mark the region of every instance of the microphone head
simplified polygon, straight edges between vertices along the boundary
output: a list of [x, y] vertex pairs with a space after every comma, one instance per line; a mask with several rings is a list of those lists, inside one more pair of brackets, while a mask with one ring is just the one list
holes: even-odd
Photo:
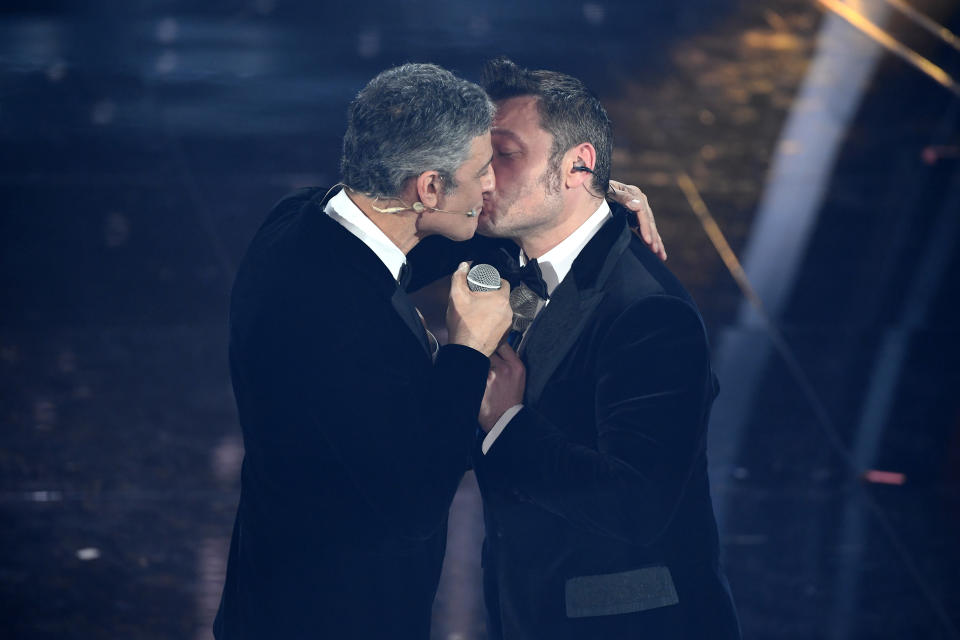
[[539, 307], [540, 299], [526, 284], [522, 283], [512, 289], [510, 295], [510, 305], [515, 315], [530, 319], [535, 317]]
[[467, 275], [467, 283], [470, 290], [476, 292], [498, 290], [501, 288], [501, 278], [499, 273], [496, 268], [488, 264], [475, 264], [469, 271]]
[[525, 332], [532, 323], [532, 320], [533, 319], [514, 314], [511, 325], [511, 331], [517, 331], [521, 333]]
[[539, 307], [540, 299], [526, 284], [522, 283], [511, 290], [510, 299], [510, 305], [513, 312], [512, 330], [523, 332], [531, 325]]

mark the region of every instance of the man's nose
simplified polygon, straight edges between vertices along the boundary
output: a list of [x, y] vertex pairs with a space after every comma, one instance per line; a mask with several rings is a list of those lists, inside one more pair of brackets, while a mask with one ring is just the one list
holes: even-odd
[[496, 180], [495, 176], [495, 172], [491, 164], [488, 171], [481, 184], [482, 190], [485, 193], [490, 193], [494, 192]]

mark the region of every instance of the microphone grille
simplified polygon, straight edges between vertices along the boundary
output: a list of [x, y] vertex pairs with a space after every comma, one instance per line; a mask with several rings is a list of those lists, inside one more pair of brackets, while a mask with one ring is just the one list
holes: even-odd
[[539, 306], [540, 298], [525, 284], [522, 283], [512, 289], [510, 295], [510, 305], [515, 315], [532, 320], [535, 316]]
[[467, 275], [467, 282], [468, 286], [471, 291], [488, 291], [501, 289], [501, 278], [499, 273], [496, 268], [488, 264], [475, 264], [469, 271]]
[[528, 327], [532, 324], [533, 318], [523, 316], [518, 314], [514, 314], [511, 326], [511, 330], [518, 331], [522, 333], [526, 331]]

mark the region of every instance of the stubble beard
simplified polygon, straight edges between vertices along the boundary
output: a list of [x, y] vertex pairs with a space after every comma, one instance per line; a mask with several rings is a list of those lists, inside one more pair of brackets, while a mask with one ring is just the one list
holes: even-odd
[[[562, 207], [561, 190], [561, 179], [559, 168], [551, 163], [533, 183], [529, 183], [516, 197], [505, 203], [497, 202], [497, 213], [506, 212], [505, 217], [495, 216], [496, 222], [504, 221], [503, 225], [494, 224], [477, 230], [482, 234], [489, 237], [508, 238], [518, 243], [532, 231], [550, 223]], [[519, 210], [514, 207], [517, 202], [523, 200], [532, 192], [539, 188], [543, 190], [543, 199], [528, 210]]]

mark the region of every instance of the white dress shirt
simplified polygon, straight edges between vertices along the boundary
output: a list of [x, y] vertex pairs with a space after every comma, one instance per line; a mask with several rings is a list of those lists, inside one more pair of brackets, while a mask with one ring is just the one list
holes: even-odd
[[[399, 279], [401, 269], [406, 262], [406, 256], [375, 223], [366, 216], [363, 212], [348, 196], [344, 188], [328, 201], [324, 210], [327, 215], [337, 222], [371, 249], [389, 270], [395, 280]], [[422, 315], [418, 309], [416, 309], [426, 332], [432, 356], [435, 360], [439, 347], [437, 339], [427, 328]]]
[[401, 268], [406, 262], [406, 256], [375, 223], [366, 216], [363, 212], [348, 196], [344, 188], [327, 202], [324, 212], [370, 248], [384, 264], [390, 272], [396, 281], [399, 277]]
[[[570, 270], [574, 261], [582, 250], [612, 215], [609, 205], [604, 200], [597, 210], [574, 231], [558, 244], [537, 259], [542, 275], [547, 287], [547, 292], [550, 296]], [[507, 409], [484, 439], [482, 445], [482, 453], [486, 454], [496, 439], [503, 431], [512, 418], [524, 407], [522, 403]], [[524, 266], [528, 261], [527, 257], [521, 249], [519, 259], [520, 265]], [[538, 309], [539, 314], [549, 303], [549, 298]], [[527, 337], [525, 333], [517, 350], [522, 347]]]

